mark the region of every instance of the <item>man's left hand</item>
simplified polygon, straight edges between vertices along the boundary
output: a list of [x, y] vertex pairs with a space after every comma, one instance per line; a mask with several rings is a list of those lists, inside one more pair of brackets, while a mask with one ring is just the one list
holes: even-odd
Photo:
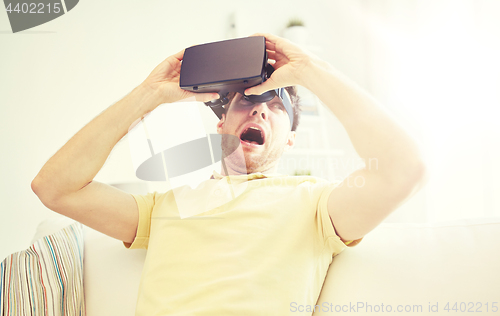
[[263, 33], [256, 33], [251, 36], [264, 36], [266, 40], [266, 49], [268, 54], [268, 58], [275, 63], [271, 63], [275, 70], [269, 79], [258, 85], [245, 90], [245, 95], [259, 95], [267, 91], [283, 87], [297, 85], [301, 85], [305, 86], [305, 81], [307, 80], [309, 68], [316, 57], [306, 52], [298, 46], [283, 38], [271, 34]]

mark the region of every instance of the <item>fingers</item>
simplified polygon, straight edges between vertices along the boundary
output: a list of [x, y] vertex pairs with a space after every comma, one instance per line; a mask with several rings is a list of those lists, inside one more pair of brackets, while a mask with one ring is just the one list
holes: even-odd
[[172, 57], [180, 61], [184, 58], [183, 57], [185, 51], [184, 49], [175, 54], [170, 57]]
[[167, 57], [153, 70], [153, 73], [157, 71], [165, 71], [165, 69], [169, 69], [173, 68], [178, 65], [180, 65], [180, 61], [183, 59], [184, 51], [185, 50], [182, 50], [177, 53]]
[[272, 51], [276, 51], [276, 44], [268, 41], [266, 41], [266, 49]]
[[202, 102], [206, 102], [214, 100], [219, 99], [219, 95], [216, 93], [197, 93], [186, 91], [182, 98], [175, 102], [191, 102], [195, 101]]
[[266, 81], [256, 86], [246, 89], [244, 92], [245, 95], [260, 95], [265, 92], [268, 91], [279, 88], [281, 87], [271, 78], [270, 78]]
[[203, 102], [207, 102], [213, 100], [219, 99], [220, 97], [218, 93], [193, 93], [196, 100], [196, 101]]
[[279, 52], [273, 51], [268, 50], [267, 53], [268, 59], [271, 59], [276, 61], [284, 59], [289, 59], [284, 54]]
[[255, 33], [251, 35], [250, 36], [250, 37], [257, 36], [261, 36], [265, 37], [266, 41], [266, 49], [273, 50], [273, 52], [276, 48], [276, 42], [281, 39], [280, 37], [267, 33]]
[[277, 41], [284, 39], [280, 37], [269, 33], [261, 33], [260, 37], [261, 36], [264, 36], [268, 42], [274, 43], [279, 42]]
[[266, 41], [268, 41], [272, 43], [275, 43], [281, 39], [283, 39], [282, 38], [272, 34], [268, 33], [255, 33], [249, 36], [262, 36], [266, 38]]
[[249, 37], [264, 36], [265, 38], [264, 33], [254, 33], [250, 35], [249, 36]]
[[267, 50], [267, 53], [268, 59], [276, 60], [276, 53], [275, 51], [271, 51]]

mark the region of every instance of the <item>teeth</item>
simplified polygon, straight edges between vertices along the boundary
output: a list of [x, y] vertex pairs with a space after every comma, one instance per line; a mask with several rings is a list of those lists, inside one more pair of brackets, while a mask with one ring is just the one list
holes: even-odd
[[255, 127], [249, 127], [249, 129], [253, 129], [259, 131], [261, 130]]

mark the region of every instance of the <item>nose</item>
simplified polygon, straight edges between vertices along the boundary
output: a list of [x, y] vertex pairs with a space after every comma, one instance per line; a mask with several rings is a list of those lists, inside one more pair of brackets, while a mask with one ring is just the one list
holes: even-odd
[[268, 108], [266, 103], [256, 103], [253, 108], [251, 112], [251, 116], [262, 116], [260, 117], [264, 120], [267, 120], [268, 118]]

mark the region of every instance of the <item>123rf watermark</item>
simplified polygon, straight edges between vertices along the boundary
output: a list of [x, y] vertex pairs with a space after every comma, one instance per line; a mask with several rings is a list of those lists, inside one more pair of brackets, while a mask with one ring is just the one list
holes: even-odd
[[400, 305], [382, 304], [370, 304], [367, 302], [349, 302], [349, 304], [336, 304], [324, 302], [320, 305], [302, 305], [296, 302], [290, 302], [290, 312], [312, 312], [349, 313], [395, 312], [404, 313], [421, 313], [425, 312], [457, 314], [468, 313], [498, 313], [500, 316], [499, 302], [428, 302], [428, 304]]

